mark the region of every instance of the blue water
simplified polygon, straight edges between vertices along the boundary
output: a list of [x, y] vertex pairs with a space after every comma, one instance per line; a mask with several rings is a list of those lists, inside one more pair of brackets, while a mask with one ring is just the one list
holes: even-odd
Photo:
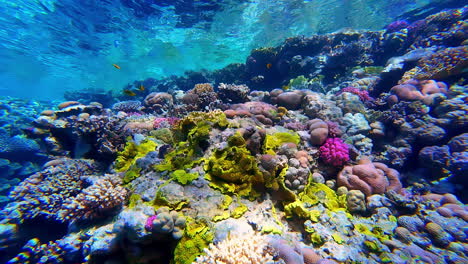
[[[234, 62], [244, 62], [251, 49], [260, 47], [277, 45], [287, 37], [332, 32], [346, 27], [379, 30], [405, 12], [426, 6], [430, 1], [389, 1], [381, 0], [369, 2], [360, 0], [348, 1], [302, 1], [298, 0], [280, 1], [259, 0], [253, 1], [218, 0], [214, 1], [157, 1], [131, 0], [111, 1], [78, 1], [66, 0], [16, 1], [2, 0], [0, 16], [0, 94], [24, 98], [47, 99], [61, 99], [65, 90], [86, 89], [120, 90], [125, 84], [150, 77], [157, 78], [183, 74], [187, 70], [218, 69]], [[116, 71], [112, 64], [117, 64], [122, 67], [121, 71]]]

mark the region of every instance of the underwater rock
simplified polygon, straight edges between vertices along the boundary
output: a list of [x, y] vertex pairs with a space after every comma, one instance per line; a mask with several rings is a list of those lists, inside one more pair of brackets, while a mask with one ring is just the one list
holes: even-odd
[[231, 104], [243, 103], [248, 100], [248, 96], [250, 92], [250, 88], [245, 85], [240, 85], [230, 84], [220, 83], [218, 87], [218, 95], [221, 100], [226, 103], [233, 103]]

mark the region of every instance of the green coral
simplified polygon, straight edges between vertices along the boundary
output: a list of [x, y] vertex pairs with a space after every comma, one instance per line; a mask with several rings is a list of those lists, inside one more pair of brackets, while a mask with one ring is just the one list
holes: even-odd
[[310, 237], [311, 242], [316, 246], [320, 246], [324, 244], [325, 243], [325, 239], [323, 239], [321, 235], [316, 232], [315, 232], [311, 234]]
[[214, 240], [214, 234], [211, 230], [208, 224], [204, 221], [199, 220], [197, 221], [188, 217], [184, 235], [177, 245], [174, 251], [174, 264], [189, 264], [194, 262], [197, 256], [203, 254], [203, 249], [208, 247], [210, 243]]
[[197, 173], [188, 173], [184, 170], [176, 170], [171, 174], [171, 178], [173, 178], [173, 179], [181, 184], [185, 185], [192, 182], [194, 180], [198, 178], [199, 174]]
[[337, 233], [333, 233], [335, 234], [332, 234], [332, 237], [336, 243], [341, 244], [345, 243], [344, 242], [343, 238]]
[[150, 152], [156, 150], [157, 143], [150, 138], [144, 140], [139, 144], [135, 144], [134, 140], [129, 140], [122, 151], [118, 152], [116, 161], [115, 162], [115, 168], [117, 172], [123, 172], [128, 170], [131, 166], [135, 164], [136, 160], [145, 156]]
[[148, 138], [144, 140], [139, 144], [136, 144], [133, 140], [129, 140], [122, 151], [118, 152], [117, 157], [115, 163], [115, 168], [117, 172], [125, 172], [123, 182], [125, 184], [129, 183], [140, 176], [141, 169], [134, 165], [139, 158], [145, 157], [150, 151], [155, 151], [157, 147], [157, 143], [151, 138]]
[[376, 238], [380, 241], [382, 242], [386, 240], [388, 240], [392, 238], [390, 234], [385, 234], [385, 233], [381, 227], [377, 226], [368, 226], [364, 224], [360, 223], [358, 223], [354, 225], [355, 231], [361, 234], [372, 237]]
[[243, 216], [246, 211], [248, 211], [248, 209], [246, 205], [242, 203], [239, 202], [239, 206], [236, 207], [231, 213], [231, 217], [237, 219]]
[[134, 194], [131, 194], [129, 198], [129, 202], [128, 206], [129, 208], [133, 208], [141, 202], [142, 202], [141, 196], [138, 194], [132, 193]]
[[303, 75], [298, 76], [298, 77], [291, 79], [290, 80], [287, 86], [289, 90], [290, 89], [307, 89], [309, 84], [311, 83], [311, 81]]
[[291, 218], [295, 216], [297, 216], [300, 218], [310, 220], [315, 223], [318, 222], [318, 218], [321, 214], [320, 211], [316, 210], [308, 210], [300, 200], [295, 200], [297, 201], [288, 204], [284, 206], [284, 211], [286, 215], [287, 218]]
[[264, 143], [263, 148], [264, 153], [272, 155], [276, 155], [276, 150], [281, 146], [286, 143], [293, 143], [297, 145], [300, 143], [300, 136], [295, 132], [278, 132], [271, 135], [266, 135]]
[[[152, 202], [154, 207], [157, 209], [161, 207], [167, 207], [171, 210], [172, 210], [178, 211], [185, 207], [189, 204], [189, 202], [186, 198], [182, 197], [181, 198], [180, 200], [170, 201], [165, 197], [164, 196], [161, 190], [160, 190], [165, 184], [164, 184], [157, 190], [155, 198]], [[169, 181], [166, 183], [166, 184], [169, 183]]]
[[213, 111], [208, 113], [200, 112], [193, 112], [178, 122], [174, 129], [173, 133], [175, 138], [178, 143], [174, 146], [174, 150], [166, 154], [164, 161], [161, 164], [155, 165], [155, 169], [159, 171], [173, 171], [193, 168], [196, 165], [200, 164], [202, 161], [201, 157], [205, 148], [209, 145], [208, 141], [211, 129], [216, 128], [223, 129], [228, 126], [228, 122], [224, 113], [220, 111]]
[[364, 242], [364, 246], [371, 252], [379, 254], [383, 252], [383, 250], [380, 246], [376, 241], [365, 240]]
[[[212, 156], [206, 160], [204, 168], [206, 172], [205, 176], [210, 182], [210, 186], [221, 191], [222, 193], [235, 194], [242, 196], [255, 197], [257, 195], [254, 189], [255, 186], [263, 185], [264, 182], [263, 175], [258, 168], [256, 159], [251, 154], [245, 145], [231, 145], [224, 149], [218, 149], [213, 152]], [[238, 142], [238, 140], [230, 140], [229, 138], [228, 142]]]
[[156, 139], [161, 141], [165, 143], [166, 144], [173, 144], [174, 140], [173, 138], [172, 131], [168, 128], [160, 128], [162, 129], [158, 129], [150, 131], [150, 135]]
[[345, 210], [346, 208], [346, 195], [337, 196], [335, 191], [324, 184], [312, 182], [309, 182], [306, 186], [303, 192], [299, 195], [299, 199], [304, 202], [314, 205], [320, 203], [324, 204], [326, 208], [332, 211]]

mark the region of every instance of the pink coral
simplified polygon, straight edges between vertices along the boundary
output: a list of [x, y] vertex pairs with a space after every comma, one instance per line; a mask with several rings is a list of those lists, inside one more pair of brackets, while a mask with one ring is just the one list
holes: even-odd
[[342, 139], [338, 138], [328, 138], [323, 145], [319, 148], [320, 154], [320, 158], [326, 163], [335, 166], [341, 166], [346, 163], [349, 159], [349, 149], [346, 143], [344, 143]]
[[402, 187], [401, 183], [399, 179], [399, 174], [396, 170], [389, 168], [383, 163], [372, 162], [367, 159], [361, 159], [357, 165], [351, 166], [345, 166], [342, 171], [338, 175], [337, 182], [339, 186], [345, 186], [351, 190], [360, 190], [367, 196], [374, 194], [380, 194], [390, 190], [400, 192]]
[[427, 104], [430, 104], [436, 94], [447, 94], [447, 85], [442, 82], [437, 82], [433, 80], [422, 80], [422, 81], [410, 79], [398, 85], [392, 87], [390, 91], [391, 95], [388, 99], [390, 103], [395, 103], [400, 100], [413, 101], [418, 100], [422, 101]]
[[153, 124], [153, 128], [156, 129], [163, 128], [167, 128], [171, 127], [176, 124], [179, 120], [179, 118], [173, 117], [156, 117], [154, 120]]
[[335, 95], [339, 95], [345, 92], [356, 94], [360, 99], [363, 102], [371, 101], [375, 100], [373, 98], [369, 96], [369, 94], [367, 90], [363, 90], [353, 87], [349, 86], [344, 88]]

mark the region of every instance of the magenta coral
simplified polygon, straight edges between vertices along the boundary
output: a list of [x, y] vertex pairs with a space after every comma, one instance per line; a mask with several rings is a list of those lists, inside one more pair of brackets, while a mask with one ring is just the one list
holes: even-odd
[[157, 215], [155, 215], [148, 217], [148, 218], [145, 225], [145, 229], [149, 231], [152, 230], [153, 222], [156, 218], [157, 220]]
[[319, 148], [320, 154], [320, 158], [326, 163], [335, 166], [341, 166], [345, 164], [349, 159], [349, 149], [347, 144], [343, 142], [343, 140], [339, 138], [328, 138], [324, 144]]
[[373, 98], [369, 96], [369, 94], [367, 90], [363, 90], [353, 87], [349, 86], [344, 88], [335, 95], [339, 95], [345, 92], [356, 94], [360, 99], [363, 102], [373, 101], [374, 100]]

